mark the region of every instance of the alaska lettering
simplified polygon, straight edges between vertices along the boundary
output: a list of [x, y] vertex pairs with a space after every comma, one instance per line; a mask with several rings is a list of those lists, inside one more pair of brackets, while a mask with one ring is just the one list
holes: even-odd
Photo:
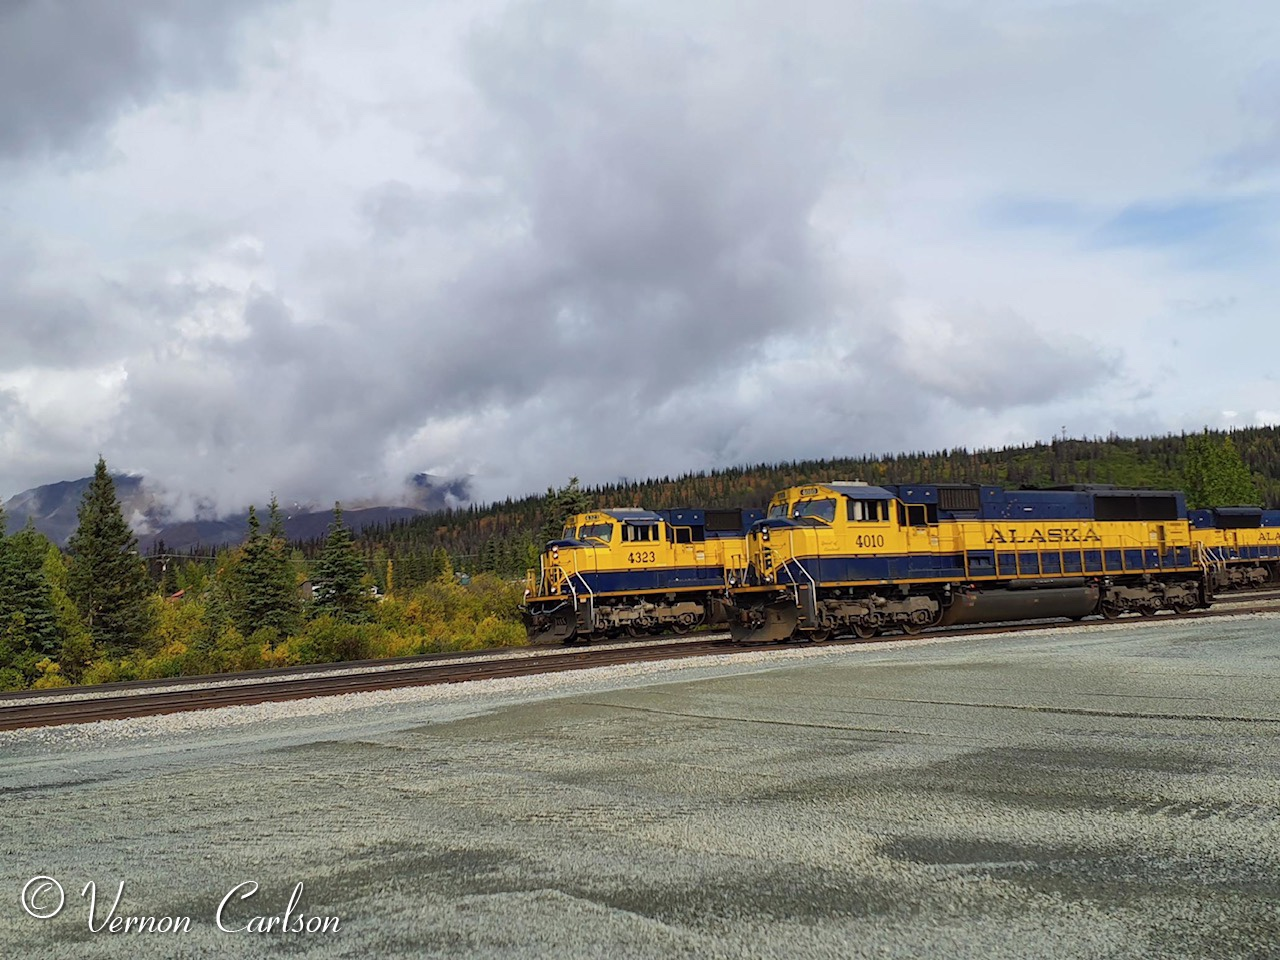
[[1015, 528], [1000, 529], [993, 526], [990, 537], [985, 541], [989, 544], [1018, 544], [1031, 543], [1048, 544], [1101, 542], [1101, 538], [1093, 528], [1084, 529], [1060, 527], [1034, 528], [1028, 531]]

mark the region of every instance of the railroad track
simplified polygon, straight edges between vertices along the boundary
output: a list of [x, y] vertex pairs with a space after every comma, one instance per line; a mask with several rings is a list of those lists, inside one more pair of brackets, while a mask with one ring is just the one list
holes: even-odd
[[[28, 691], [0, 696], [0, 731], [138, 717], [410, 687], [581, 670], [605, 666], [751, 652], [770, 647], [787, 648], [788, 644], [732, 644], [722, 635], [599, 647], [561, 647], [497, 655], [492, 651], [402, 659], [398, 662], [374, 661], [293, 668], [283, 671], [257, 671], [229, 676], [203, 676], [170, 681], [135, 682], [80, 688], [65, 694], [54, 691]], [[1045, 621], [976, 625], [929, 632], [935, 636], [1000, 635], [1057, 626], [1098, 627], [1157, 620], [1180, 621], [1278, 611], [1274, 603], [1257, 594], [1219, 603], [1226, 606], [1180, 614], [1081, 622]], [[851, 637], [825, 641], [821, 646], [841, 646], [913, 637], [888, 636], [866, 641]]]
[[[723, 640], [702, 639], [601, 648], [562, 648], [564, 652], [538, 656], [479, 656], [461, 661], [431, 662], [389, 670], [375, 660], [380, 667], [316, 675], [317, 667], [306, 668], [307, 673], [268, 680], [210, 677], [187, 678], [183, 683], [149, 683], [142, 689], [130, 684], [112, 685], [132, 691], [98, 694], [98, 688], [87, 688], [62, 696], [55, 691], [33, 691], [0, 696], [0, 731], [174, 713], [228, 706], [235, 706], [408, 687], [561, 672], [636, 662], [655, 661], [727, 651]], [[350, 665], [334, 664], [332, 670]]]

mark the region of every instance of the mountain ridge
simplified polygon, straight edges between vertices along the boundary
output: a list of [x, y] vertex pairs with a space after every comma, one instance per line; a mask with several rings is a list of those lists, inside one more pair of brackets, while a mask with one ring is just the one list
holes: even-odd
[[[176, 519], [164, 500], [163, 491], [150, 486], [143, 475], [117, 474], [112, 477], [122, 512], [138, 538], [140, 552], [151, 553], [162, 543], [165, 551], [187, 552], [202, 547], [218, 547], [239, 544], [247, 535], [248, 510], [221, 515]], [[410, 519], [469, 503], [469, 478], [441, 478], [420, 472], [409, 479], [399, 503], [381, 503], [368, 498], [354, 500], [343, 511], [344, 521], [358, 534], [366, 528]], [[60, 547], [65, 547], [78, 524], [78, 508], [92, 477], [44, 484], [18, 493], [2, 504], [10, 533], [29, 523]], [[332, 509], [307, 503], [285, 510], [285, 533], [289, 540], [310, 540], [325, 536], [332, 519]]]

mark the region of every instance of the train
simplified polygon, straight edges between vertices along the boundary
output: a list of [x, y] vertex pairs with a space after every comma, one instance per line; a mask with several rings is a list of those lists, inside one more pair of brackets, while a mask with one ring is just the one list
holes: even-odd
[[[1181, 613], [1209, 605], [1218, 591], [1263, 585], [1280, 579], [1280, 511], [1239, 506], [1187, 511], [1184, 493], [1096, 484], [1032, 490], [973, 484], [870, 484], [856, 480], [794, 485], [775, 494], [766, 511], [603, 511], [571, 518], [562, 539], [548, 544], [538, 571], [531, 571], [526, 582], [526, 618], [530, 639], [566, 642], [723, 623], [737, 642], [821, 641], [836, 636], [871, 638], [891, 631], [912, 634], [931, 627], [1016, 620]], [[689, 551], [695, 532], [706, 547], [695, 563]], [[648, 527], [647, 541], [636, 541], [635, 524]], [[682, 527], [678, 517], [703, 519], [700, 525]], [[716, 517], [709, 535], [706, 518]]]
[[566, 520], [560, 538], [546, 544], [538, 569], [527, 571], [523, 615], [529, 641], [572, 643], [664, 632], [685, 633], [705, 624], [723, 623], [726, 615], [721, 599], [725, 586], [724, 571], [745, 565], [746, 533], [765, 516], [763, 510], [689, 508], [651, 511], [636, 507], [580, 513]]

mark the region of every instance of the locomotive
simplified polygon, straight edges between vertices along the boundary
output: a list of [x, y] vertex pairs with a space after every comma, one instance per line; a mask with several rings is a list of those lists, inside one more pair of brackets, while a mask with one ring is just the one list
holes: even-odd
[[681, 634], [705, 623], [723, 622], [724, 608], [719, 599], [727, 588], [726, 571], [746, 568], [746, 532], [765, 515], [761, 510], [688, 508], [654, 511], [632, 508], [602, 510], [577, 515], [566, 521], [560, 538], [547, 543], [538, 569], [527, 572], [523, 616], [530, 641], [572, 643], [670, 630]]
[[[1128, 612], [1149, 615], [1166, 608], [1181, 613], [1210, 604], [1214, 583], [1242, 576], [1256, 581], [1258, 568], [1274, 577], [1276, 564], [1266, 567], [1267, 557], [1280, 558], [1275, 526], [1265, 528], [1268, 546], [1239, 542], [1241, 527], [1223, 525], [1241, 515], [1220, 512], [1201, 519], [1194, 533], [1182, 493], [1084, 485], [1048, 490], [1006, 490], [998, 486], [957, 484], [875, 485], [858, 482], [828, 482], [792, 487], [775, 494], [766, 517], [748, 532], [745, 565], [727, 574], [725, 613], [735, 640], [825, 639], [838, 633], [867, 638], [891, 629], [913, 634], [929, 626], [1060, 617], [1078, 619], [1096, 612], [1110, 619]], [[1232, 574], [1242, 559], [1251, 564], [1248, 574]]]
[[1201, 550], [1209, 569], [1211, 587], [1217, 591], [1260, 586], [1280, 579], [1280, 510], [1265, 510], [1255, 507], [1219, 507], [1190, 511], [1188, 516], [1193, 540]]

